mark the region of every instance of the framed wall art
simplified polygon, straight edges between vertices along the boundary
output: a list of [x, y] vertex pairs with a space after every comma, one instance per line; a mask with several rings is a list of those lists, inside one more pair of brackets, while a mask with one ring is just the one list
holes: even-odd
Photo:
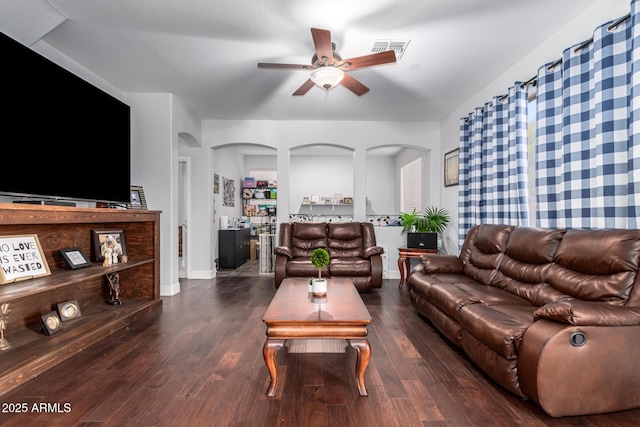
[[37, 234], [28, 234], [26, 235], [0, 236], [0, 284], [12, 283], [17, 281], [30, 279], [51, 274], [46, 258], [42, 250]]
[[219, 194], [219, 183], [220, 181], [219, 176], [218, 174], [214, 174], [213, 185], [213, 190], [214, 194]]
[[119, 230], [113, 229], [111, 230], [92, 230], [92, 235], [94, 260], [98, 262], [110, 261], [106, 265], [122, 262], [126, 262], [126, 258], [128, 254], [124, 230]]
[[444, 186], [446, 187], [460, 184], [459, 183], [459, 149], [455, 149], [446, 153], [444, 156]]
[[90, 266], [92, 265], [88, 258], [84, 253], [80, 247], [63, 249], [59, 251], [65, 261], [68, 268], [72, 269], [76, 269]]
[[234, 207], [235, 205], [235, 189], [234, 180], [223, 177], [223, 206]]
[[130, 203], [126, 205], [128, 209], [138, 209], [147, 210], [147, 204], [143, 188], [142, 186], [131, 186], [130, 195]]

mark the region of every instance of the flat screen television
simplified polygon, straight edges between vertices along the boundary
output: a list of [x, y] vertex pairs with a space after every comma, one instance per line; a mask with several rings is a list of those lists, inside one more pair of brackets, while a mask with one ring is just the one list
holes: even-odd
[[0, 115], [2, 125], [0, 131], [0, 194], [55, 200], [74, 200], [114, 203], [126, 203], [130, 201], [130, 106], [89, 83], [6, 35], [0, 37], [2, 97], [4, 110]]

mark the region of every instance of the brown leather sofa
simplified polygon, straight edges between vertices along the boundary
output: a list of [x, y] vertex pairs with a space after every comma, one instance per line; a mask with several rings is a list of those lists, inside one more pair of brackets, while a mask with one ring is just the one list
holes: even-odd
[[317, 248], [325, 248], [330, 253], [330, 264], [322, 270], [322, 277], [335, 277], [350, 278], [359, 291], [380, 288], [382, 284], [382, 261], [381, 256], [383, 249], [376, 245], [374, 229], [372, 223], [349, 222], [341, 223], [321, 222], [313, 223], [296, 222], [280, 224], [279, 246], [274, 248], [275, 258], [275, 287], [279, 287], [283, 279], [289, 277], [304, 277], [309, 278], [318, 276], [318, 269], [311, 264], [310, 253]]
[[414, 269], [408, 281], [410, 300], [415, 309], [424, 316], [445, 336], [462, 349], [475, 364], [499, 384], [516, 395], [530, 398], [553, 417], [602, 413], [640, 407], [640, 281], [638, 270], [640, 262], [640, 230], [556, 230], [480, 224], [469, 231], [459, 256], [425, 255]]

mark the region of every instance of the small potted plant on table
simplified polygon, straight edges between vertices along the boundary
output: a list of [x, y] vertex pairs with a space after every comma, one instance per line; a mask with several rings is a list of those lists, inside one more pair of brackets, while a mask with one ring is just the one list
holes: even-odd
[[423, 212], [419, 212], [414, 208], [411, 213], [401, 213], [400, 215], [403, 234], [407, 234], [407, 247], [430, 249], [437, 250], [438, 233], [442, 233], [450, 221], [450, 217], [449, 213], [446, 209], [434, 207], [428, 207]]
[[322, 268], [328, 265], [330, 261], [330, 257], [328, 252], [322, 248], [317, 248], [311, 252], [310, 259], [314, 267], [318, 268], [318, 278], [312, 280], [312, 293], [314, 297], [321, 297], [326, 296], [327, 292], [327, 280], [322, 278]]

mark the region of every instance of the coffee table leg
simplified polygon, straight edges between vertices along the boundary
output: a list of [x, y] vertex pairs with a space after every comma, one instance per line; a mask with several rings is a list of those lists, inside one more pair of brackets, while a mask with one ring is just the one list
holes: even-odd
[[276, 396], [275, 395], [277, 383], [277, 362], [276, 358], [278, 350], [282, 348], [284, 344], [284, 340], [274, 339], [267, 339], [264, 345], [263, 350], [263, 354], [265, 362], [271, 378], [270, 386], [267, 392], [267, 396], [270, 397]]
[[364, 378], [365, 372], [369, 363], [371, 355], [371, 349], [368, 340], [364, 339], [355, 339], [349, 340], [349, 344], [357, 350], [356, 373], [356, 380], [360, 395], [364, 397], [368, 395], [365, 384]]

